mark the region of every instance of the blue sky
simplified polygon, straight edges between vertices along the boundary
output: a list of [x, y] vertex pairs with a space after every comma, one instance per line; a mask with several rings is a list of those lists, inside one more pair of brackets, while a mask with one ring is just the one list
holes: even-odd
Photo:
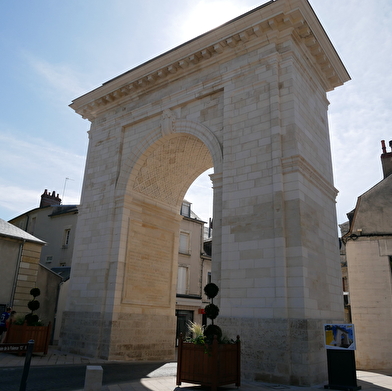
[[[79, 203], [88, 139], [89, 122], [83, 119], [68, 107], [72, 100], [120, 74], [265, 2], [250, 0], [168, 0], [164, 3], [157, 0], [102, 0], [32, 1], [22, 0], [0, 2], [0, 108], [0, 218], [7, 220], [39, 205], [40, 196], [45, 189], [59, 193], [65, 204]], [[344, 222], [347, 214], [355, 205], [357, 197], [382, 179], [380, 159], [382, 139], [392, 140], [392, 78], [390, 70], [392, 59], [392, 0], [309, 0], [353, 80], [327, 94], [330, 104], [329, 117], [335, 185], [339, 192], [337, 199], [338, 223]], [[194, 211], [206, 221], [212, 212], [204, 206], [212, 203], [210, 184], [205, 174], [189, 191], [186, 198], [194, 204]]]

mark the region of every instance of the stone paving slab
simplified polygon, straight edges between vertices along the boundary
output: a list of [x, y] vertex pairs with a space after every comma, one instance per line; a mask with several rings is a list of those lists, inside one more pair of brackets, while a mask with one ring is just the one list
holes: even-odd
[[[81, 364], [90, 365], [94, 364], [107, 363], [108, 361], [106, 360], [81, 356], [65, 352], [63, 352], [55, 347], [50, 347], [47, 355], [39, 353], [32, 355], [31, 366], [48, 365], [76, 365]], [[18, 356], [18, 355], [10, 353], [0, 353], [0, 367], [4, 367], [23, 366], [25, 361], [25, 356], [23, 355]]]
[[[174, 376], [167, 377], [140, 379], [140, 381], [106, 386], [102, 386], [102, 391], [199, 391], [210, 390], [205, 388], [191, 384], [184, 383], [179, 387], [175, 384], [176, 380]], [[219, 387], [219, 391], [234, 391], [238, 390], [243, 391], [271, 391], [276, 390], [305, 391], [319, 391], [324, 390], [324, 385], [318, 385], [310, 387], [300, 387], [284, 385], [249, 382], [242, 382], [241, 387], [229, 386]], [[362, 371], [357, 372], [358, 385], [361, 386], [361, 391], [383, 391], [392, 390], [392, 377], [378, 373], [373, 373]], [[76, 391], [83, 391], [82, 389]]]

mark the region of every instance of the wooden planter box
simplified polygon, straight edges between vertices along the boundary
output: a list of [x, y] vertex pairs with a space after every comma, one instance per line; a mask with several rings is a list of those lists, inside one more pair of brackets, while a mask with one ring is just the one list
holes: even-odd
[[34, 340], [34, 346], [33, 353], [42, 353], [47, 354], [49, 345], [51, 328], [51, 323], [47, 326], [28, 326], [26, 322], [22, 325], [16, 325], [12, 323], [9, 326], [6, 334], [5, 343], [26, 343], [30, 340]]
[[226, 385], [234, 383], [237, 387], [240, 386], [240, 341], [238, 335], [236, 344], [219, 344], [215, 338], [212, 345], [207, 345], [208, 352], [206, 352], [206, 346], [185, 342], [179, 338], [177, 372], [177, 385], [181, 385], [181, 382], [193, 383], [211, 387], [211, 391], [216, 391], [218, 386]]

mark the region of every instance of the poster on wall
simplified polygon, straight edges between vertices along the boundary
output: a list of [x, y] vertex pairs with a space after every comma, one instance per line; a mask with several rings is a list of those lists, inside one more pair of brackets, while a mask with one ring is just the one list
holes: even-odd
[[355, 339], [354, 324], [324, 324], [325, 345], [326, 349], [352, 350], [356, 349], [355, 343]]

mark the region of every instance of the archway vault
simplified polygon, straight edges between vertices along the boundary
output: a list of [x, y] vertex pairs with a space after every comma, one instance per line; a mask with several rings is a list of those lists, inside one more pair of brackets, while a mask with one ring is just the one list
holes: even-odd
[[[179, 212], [184, 195], [192, 183], [201, 173], [217, 164], [221, 165], [220, 145], [206, 127], [192, 121], [182, 121], [179, 125], [168, 110], [161, 117], [161, 126], [152, 130], [137, 144], [121, 174], [128, 177], [124, 193], [124, 205], [123, 216], [127, 221], [122, 230], [126, 240], [122, 278], [121, 300], [118, 304], [122, 314], [117, 321], [120, 330], [129, 330], [130, 339], [136, 338], [135, 332], [141, 332], [138, 328], [140, 310], [143, 314], [143, 323], [159, 323], [166, 335], [171, 335], [175, 328], [175, 298], [177, 274], [179, 228], [181, 219]], [[113, 331], [111, 337], [112, 346], [121, 346], [123, 335]], [[114, 348], [112, 354], [116, 355], [118, 351]], [[167, 347], [173, 342], [168, 340]]]
[[137, 194], [168, 206], [178, 211], [184, 196], [190, 186], [197, 177], [209, 168], [214, 167], [214, 172], [219, 173], [222, 169], [222, 147], [215, 135], [205, 126], [197, 122], [183, 119], [177, 119], [173, 111], [167, 109], [162, 113], [159, 126], [148, 133], [137, 145], [125, 164], [124, 168], [120, 174], [117, 191], [126, 194], [125, 198]]
[[133, 191], [144, 195], [151, 199], [158, 200], [172, 206], [179, 207], [186, 192], [196, 177], [213, 166], [211, 154], [205, 144], [199, 139], [192, 135], [184, 133], [179, 133], [166, 136], [146, 150], [144, 154], [140, 157], [140, 164], [136, 166], [137, 168], [136, 172], [132, 175], [133, 179], [131, 185]]
[[[128, 176], [127, 185], [123, 190], [124, 202], [124, 214], [128, 219], [127, 225], [123, 227], [127, 240], [125, 255], [125, 264], [121, 303], [125, 305], [124, 312], [133, 312], [142, 305], [148, 313], [155, 312], [157, 306], [161, 307], [166, 317], [174, 314], [174, 296], [176, 280], [176, 268], [178, 253], [178, 238], [180, 219], [180, 207], [184, 196], [191, 184], [201, 173], [214, 166], [215, 161], [221, 166], [220, 146], [211, 132], [207, 128], [196, 122], [183, 120], [178, 123], [170, 109], [162, 113], [160, 126], [152, 130], [137, 144], [122, 172], [122, 176]], [[119, 183], [124, 183], [122, 178]]]

